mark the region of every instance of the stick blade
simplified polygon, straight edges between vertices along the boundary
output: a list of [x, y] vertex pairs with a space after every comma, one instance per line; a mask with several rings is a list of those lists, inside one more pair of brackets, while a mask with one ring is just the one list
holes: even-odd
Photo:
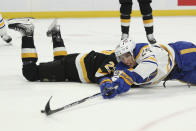
[[51, 96], [46, 105], [44, 110], [41, 110], [41, 113], [45, 113], [46, 115], [50, 115], [51, 110], [50, 107], [50, 101], [52, 98], [52, 96]]

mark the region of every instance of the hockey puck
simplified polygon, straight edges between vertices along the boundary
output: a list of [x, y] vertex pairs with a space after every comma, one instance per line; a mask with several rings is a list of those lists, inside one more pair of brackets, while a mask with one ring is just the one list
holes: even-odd
[[45, 110], [41, 110], [41, 113], [45, 113]]

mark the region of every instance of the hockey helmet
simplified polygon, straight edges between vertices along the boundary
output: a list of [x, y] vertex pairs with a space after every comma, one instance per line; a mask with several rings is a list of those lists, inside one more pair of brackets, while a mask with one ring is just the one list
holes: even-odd
[[120, 60], [120, 56], [124, 54], [129, 52], [133, 57], [133, 51], [136, 45], [136, 43], [132, 40], [124, 39], [123, 41], [122, 39], [119, 45], [118, 44], [115, 50], [115, 54], [118, 62], [122, 61]]

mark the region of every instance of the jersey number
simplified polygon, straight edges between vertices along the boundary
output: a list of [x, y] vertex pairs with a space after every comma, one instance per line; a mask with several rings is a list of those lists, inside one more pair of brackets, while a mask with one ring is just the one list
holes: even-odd
[[149, 52], [153, 52], [149, 49], [151, 48], [145, 48], [142, 53], [142, 56], [144, 56]]
[[114, 62], [110, 61], [109, 64], [106, 64], [105, 67], [109, 74], [110, 73], [114, 71], [114, 64], [115, 66]]

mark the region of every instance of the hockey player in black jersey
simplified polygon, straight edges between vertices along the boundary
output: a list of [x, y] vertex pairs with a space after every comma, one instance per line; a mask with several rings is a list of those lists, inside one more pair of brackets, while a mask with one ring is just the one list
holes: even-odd
[[[152, 9], [150, 3], [151, 5], [152, 0], [137, 0], [139, 4], [140, 9], [143, 19], [144, 26], [146, 33], [147, 38], [151, 45], [156, 43], [156, 41], [153, 34], [153, 27], [154, 29], [153, 22]], [[120, 7], [120, 11], [121, 27], [122, 37], [121, 35], [121, 40], [127, 39], [129, 36], [129, 27], [131, 19], [132, 8], [132, 4], [133, 4], [132, 0], [119, 0], [121, 6]]]
[[52, 37], [54, 57], [54, 61], [43, 63], [37, 64], [38, 57], [36, 49], [34, 43], [34, 25], [27, 19], [13, 19], [9, 21], [8, 28], [21, 32], [22, 36], [22, 49], [21, 53], [23, 66], [22, 69], [23, 76], [28, 80], [31, 81], [54, 82], [66, 81], [83, 82], [88, 82], [97, 83], [105, 87], [105, 82], [110, 81], [109, 77], [113, 75], [115, 65], [118, 63], [115, 56], [114, 51], [106, 51], [103, 53], [92, 51], [86, 54], [79, 53], [71, 54], [67, 54], [62, 37], [60, 31], [60, 26], [56, 24], [56, 21], [53, 22], [49, 28], [47, 35], [48, 37]]

